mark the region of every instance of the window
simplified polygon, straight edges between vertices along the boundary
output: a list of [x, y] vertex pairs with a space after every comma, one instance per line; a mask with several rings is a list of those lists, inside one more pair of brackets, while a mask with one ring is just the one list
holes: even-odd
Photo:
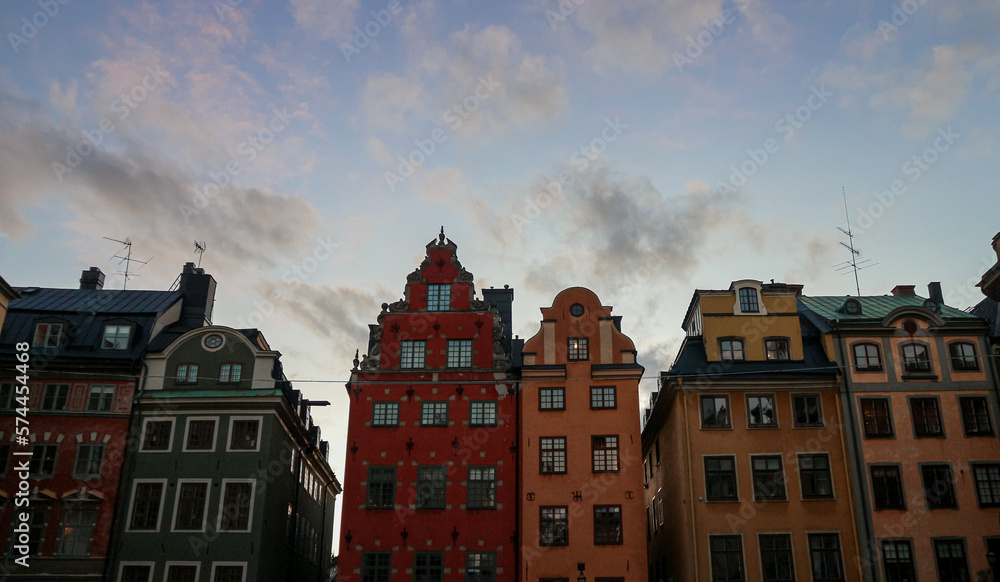
[[539, 391], [539, 410], [565, 410], [565, 388], [541, 388]]
[[496, 582], [496, 556], [494, 552], [466, 552], [465, 579], [466, 582]]
[[220, 508], [219, 531], [250, 531], [251, 517], [251, 511], [255, 481], [223, 481], [223, 494]]
[[472, 509], [494, 509], [496, 506], [496, 468], [492, 466], [470, 466], [468, 472], [467, 497], [467, 508]]
[[[50, 508], [48, 504], [34, 504], [27, 508], [29, 513], [28, 522], [28, 555], [33, 556], [39, 556], [44, 546], [50, 512]], [[11, 530], [20, 521], [11, 518]], [[11, 541], [9, 549], [14, 556], [14, 541]], [[11, 540], [15, 538], [12, 530]]]
[[87, 411], [106, 412], [110, 411], [116, 388], [115, 384], [91, 384], [89, 388], [89, 394], [87, 407]]
[[901, 345], [904, 368], [905, 372], [914, 373], [926, 373], [931, 372], [931, 364], [928, 350], [925, 344], [913, 342]]
[[58, 445], [32, 445], [32, 455], [29, 462], [29, 474], [34, 477], [52, 475], [54, 471], [54, 465], [58, 449]]
[[712, 582], [741, 582], [745, 579], [743, 573], [742, 541], [740, 535], [715, 535], [710, 537], [711, 563], [711, 570]]
[[943, 582], [966, 582], [970, 579], [963, 540], [933, 540], [936, 561], [939, 580]]
[[700, 400], [702, 413], [702, 428], [730, 428], [731, 424], [729, 402], [728, 396], [701, 396]]
[[448, 340], [447, 349], [447, 367], [452, 368], [465, 368], [472, 367], [472, 354], [473, 340], [469, 339], [461, 339], [457, 340]]
[[393, 509], [394, 505], [396, 478], [396, 467], [392, 466], [369, 466], [367, 477], [367, 498], [366, 507], [370, 509]]
[[187, 434], [185, 440], [184, 451], [214, 451], [215, 447], [215, 432], [217, 420], [213, 418], [209, 419], [189, 418], [187, 421]]
[[120, 573], [119, 582], [150, 582], [152, 575], [152, 565], [146, 564], [122, 564]]
[[41, 410], [52, 411], [61, 411], [66, 410], [66, 406], [70, 385], [68, 384], [45, 384], [43, 400]]
[[450, 310], [451, 294], [451, 284], [432, 284], [428, 286], [428, 302], [427, 311], [446, 311]]
[[258, 450], [259, 446], [259, 432], [261, 419], [257, 418], [232, 418], [230, 428], [230, 437], [229, 450], [254, 451]]
[[760, 428], [777, 427], [777, 421], [775, 413], [774, 398], [773, 394], [765, 395], [748, 395], [747, 400], [748, 420], [750, 428]]
[[389, 582], [391, 574], [391, 552], [363, 552], [361, 566], [361, 582]]
[[540, 509], [540, 546], [561, 546], [568, 545], [568, 506], [542, 506]]
[[664, 522], [664, 509], [663, 496], [662, 489], [658, 489], [656, 497], [657, 501], [657, 522], [659, 526], [663, 526]]
[[754, 288], [745, 287], [739, 289], [738, 292], [741, 312], [759, 312], [759, 308], [757, 292]]
[[[12, 445], [8, 443], [0, 443], [0, 476], [6, 475]], [[0, 504], [0, 513], [2, 513], [2, 504]]]
[[959, 399], [962, 415], [965, 436], [992, 436], [993, 434], [988, 407], [988, 403], [986, 397], [963, 397]]
[[131, 329], [131, 325], [117, 325], [111, 324], [105, 326], [102, 344], [102, 349], [115, 349], [124, 350], [129, 348], [129, 338]]
[[401, 342], [400, 363], [400, 368], [409, 369], [425, 367], [426, 345], [426, 341], [422, 340], [405, 340]]
[[789, 343], [787, 339], [779, 338], [765, 340], [765, 348], [767, 360], [789, 360], [790, 356]]
[[134, 485], [128, 531], [157, 531], [159, 527], [159, 521], [163, 495], [166, 483], [162, 481], [151, 482], [147, 481], [136, 481]]
[[173, 420], [159, 420], [147, 419], [144, 424], [142, 444], [141, 451], [154, 451], [165, 452], [170, 450], [173, 424]]
[[92, 478], [100, 476], [105, 449], [105, 445], [88, 445], [80, 444], [77, 448], [77, 454], [74, 466], [73, 474], [74, 478]]
[[879, 346], [877, 344], [868, 342], [853, 343], [854, 363], [855, 370], [859, 372], [879, 372], [883, 370]]
[[399, 402], [375, 402], [373, 405], [373, 413], [372, 426], [398, 426], [399, 420]]
[[63, 556], [75, 556], [80, 557], [89, 556], [96, 525], [98, 506], [90, 504], [66, 503], [63, 505], [62, 520], [59, 530], [59, 536], [56, 549], [56, 555]]
[[444, 509], [446, 497], [446, 467], [440, 466], [425, 466], [418, 468], [416, 503], [417, 509]]
[[497, 401], [472, 401], [470, 404], [470, 426], [497, 426]]
[[724, 361], [741, 361], [745, 359], [744, 341], [740, 338], [729, 338], [719, 340], [720, 350], [720, 358]]
[[789, 534], [759, 534], [759, 542], [761, 555], [762, 577], [763, 582], [794, 582], [794, 564], [791, 546], [791, 538]]
[[860, 400], [865, 436], [867, 438], [891, 438], [894, 434], [892, 421], [889, 406], [889, 400], [884, 398], [863, 398]]
[[166, 573], [165, 582], [197, 582], [199, 568], [197, 563], [182, 564], [170, 563], [166, 563]]
[[957, 509], [957, 503], [952, 475], [950, 467], [944, 464], [921, 465], [921, 473], [927, 505], [929, 509]]
[[415, 558], [413, 576], [413, 582], [442, 582], [444, 578], [444, 556], [443, 552], [415, 552]]
[[973, 464], [972, 468], [978, 500], [980, 507], [1000, 507], [1000, 464], [996, 463], [986, 463], [982, 464]]
[[615, 386], [608, 386], [604, 387], [590, 387], [590, 405], [592, 409], [613, 409], [617, 407], [616, 390]]
[[204, 531], [207, 506], [207, 499], [210, 482], [206, 481], [189, 482], [182, 481], [178, 482], [173, 531]]
[[795, 427], [818, 427], [824, 425], [824, 420], [822, 414], [821, 400], [819, 395], [792, 395], [794, 423]]
[[967, 342], [954, 342], [949, 345], [949, 349], [952, 369], [956, 371], [975, 371], [979, 370], [979, 365], [974, 344]]
[[658, 439], [654, 442], [654, 446], [656, 461], [656, 465], [659, 466], [660, 462], [660, 448], [659, 441]]
[[798, 456], [798, 465], [801, 488], [803, 498], [812, 499], [833, 498], [832, 479], [828, 454], [803, 454]]
[[36, 325], [33, 347], [60, 347], [63, 342], [63, 334], [64, 326], [60, 323], [40, 323]]
[[176, 373], [176, 383], [193, 383], [197, 382], [198, 372], [198, 364], [181, 364], [177, 366]]
[[618, 545], [623, 544], [622, 525], [622, 514], [620, 505], [594, 505], [594, 545]]
[[904, 540], [884, 540], [881, 544], [884, 571], [886, 582], [916, 582], [915, 569], [911, 542]]
[[735, 458], [731, 456], [722, 456], [718, 457], [704, 457], [706, 489], [706, 498], [710, 501], [730, 501], [738, 499], [737, 480], [735, 466]]
[[421, 404], [421, 426], [448, 426], [448, 401], [423, 401]]
[[783, 473], [781, 456], [754, 456], [752, 460], [752, 468], [755, 500], [782, 500], [786, 499], [785, 483]]
[[244, 582], [244, 574], [245, 566], [242, 564], [220, 563], [213, 563], [212, 582]]
[[601, 435], [597, 436], [592, 436], [592, 471], [595, 473], [612, 472], [619, 472], [619, 447], [617, 435]]
[[813, 581], [818, 582], [843, 580], [843, 571], [839, 537], [837, 533], [818, 533], [808, 535], [813, 575]]
[[873, 465], [871, 469], [872, 493], [874, 500], [874, 506], [875, 510], [896, 509], [905, 510], [905, 498], [902, 480], [899, 466], [893, 465]]
[[588, 337], [571, 337], [567, 339], [568, 345], [568, 361], [584, 361], [589, 359]]
[[932, 397], [922, 398], [910, 398], [911, 415], [913, 422], [916, 437], [937, 437], [944, 436], [942, 426], [938, 400], [937, 398]]
[[542, 437], [539, 439], [540, 453], [540, 474], [562, 474], [566, 473], [566, 437]]
[[242, 365], [238, 363], [226, 363], [220, 365], [220, 370], [218, 382], [221, 383], [238, 383], [241, 379]]

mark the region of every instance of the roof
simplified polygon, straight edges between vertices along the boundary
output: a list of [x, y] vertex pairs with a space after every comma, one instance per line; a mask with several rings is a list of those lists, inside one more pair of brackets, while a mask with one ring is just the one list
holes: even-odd
[[8, 298], [8, 300], [12, 300], [18, 298], [19, 294], [7, 282], [1, 275], [0, 277], [0, 294], [2, 294]]
[[14, 289], [20, 293], [21, 298], [11, 301], [10, 310], [39, 311], [70, 313], [78, 312], [87, 313], [96, 311], [105, 314], [145, 313], [150, 314], [160, 313], [181, 298], [181, 291], [121, 290], [94, 290], [18, 287]]
[[986, 298], [970, 310], [971, 314], [986, 320], [989, 325], [988, 335], [995, 338], [1000, 337], [1000, 310], [998, 302], [990, 298]]
[[718, 379], [722, 376], [732, 379], [792, 379], [834, 377], [840, 372], [838, 366], [828, 360], [822, 346], [820, 338], [816, 336], [803, 336], [804, 360], [775, 360], [753, 361], [713, 362], [708, 361], [702, 336], [689, 336], [685, 340], [677, 359], [668, 371], [660, 373], [663, 378], [689, 376]]
[[[880, 321], [892, 311], [901, 307], [922, 307], [927, 298], [916, 295], [882, 296], [802, 296], [798, 297], [800, 312], [803, 306], [828, 322], [861, 322]], [[975, 316], [947, 305], [940, 305], [940, 316], [946, 319], [957, 319], [968, 320], [979, 319]], [[847, 299], [857, 300], [861, 305], [861, 313], [855, 315], [839, 311]]]

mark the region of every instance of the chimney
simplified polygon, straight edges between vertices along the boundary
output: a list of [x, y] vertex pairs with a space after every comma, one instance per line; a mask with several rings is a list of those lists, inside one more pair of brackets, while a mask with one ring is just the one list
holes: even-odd
[[514, 290], [505, 285], [503, 289], [497, 289], [491, 288], [482, 290], [483, 299], [497, 309], [500, 316], [501, 324], [503, 328], [502, 332], [501, 343], [505, 354], [512, 355], [512, 304], [514, 297]]
[[196, 268], [194, 262], [189, 262], [184, 265], [180, 280], [179, 288], [182, 294], [182, 309], [180, 321], [186, 326], [194, 328], [210, 325], [214, 304], [214, 298], [217, 284], [214, 278], [201, 268]]
[[105, 276], [101, 270], [97, 267], [90, 267], [89, 270], [84, 270], [79, 281], [80, 285], [79, 290], [99, 290], [103, 289], [103, 285], [105, 280]]
[[612, 316], [613, 324], [615, 328], [617, 331], [622, 332], [621, 324], [622, 318], [624, 316]]
[[940, 282], [932, 282], [928, 284], [928, 297], [933, 301], [939, 306], [945, 306]]
[[892, 289], [891, 294], [894, 296], [915, 296], [915, 285], [897, 285]]
[[993, 248], [997, 256], [998, 262], [1000, 262], [1000, 231], [993, 237], [992, 244]]

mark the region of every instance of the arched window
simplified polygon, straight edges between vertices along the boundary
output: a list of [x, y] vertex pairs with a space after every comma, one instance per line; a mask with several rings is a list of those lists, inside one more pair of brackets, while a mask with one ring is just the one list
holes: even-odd
[[860, 342], [853, 344], [854, 363], [855, 371], [864, 372], [883, 371], [883, 366], [880, 351], [878, 344], [871, 342]]
[[949, 344], [949, 351], [953, 370], [958, 371], [976, 371], [980, 369], [977, 355], [974, 343], [963, 341], [957, 341]]
[[929, 351], [926, 344], [915, 342], [911, 342], [902, 345], [901, 348], [904, 368], [905, 372], [918, 373], [932, 372], [930, 356]]

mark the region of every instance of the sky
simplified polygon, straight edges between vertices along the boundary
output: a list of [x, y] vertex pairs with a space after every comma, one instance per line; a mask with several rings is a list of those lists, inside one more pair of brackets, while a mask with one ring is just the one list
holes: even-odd
[[81, 270], [97, 265], [109, 276], [105, 288], [123, 288], [117, 240], [131, 239], [133, 257], [149, 261], [127, 282], [130, 289], [167, 289], [188, 260], [198, 262], [193, 240], [207, 243], [200, 264], [218, 280], [214, 323], [259, 328], [282, 357], [286, 373], [307, 397], [333, 404], [313, 413], [331, 447], [331, 465], [343, 476], [348, 399], [343, 384], [381, 304], [402, 298], [405, 281], [442, 225], [479, 287], [514, 287], [514, 333], [528, 339], [539, 329], [540, 312], [562, 288], [585, 285], [615, 310], [646, 368], [642, 399], [646, 403], [658, 371], [668, 368], [683, 338], [681, 321], [694, 289], [723, 289], [740, 278], [803, 284], [807, 295], [856, 295], [854, 276], [835, 267], [851, 258], [840, 229], [850, 228], [866, 266], [859, 274], [861, 294], [886, 294], [896, 285], [942, 282], [946, 304], [965, 309], [983, 297], [973, 285], [996, 258], [989, 243], [998, 230], [997, 169], [1000, 165], [1000, 5], [994, 0], [815, 1], [701, 0], [561, 0], [473, 2], [432, 0], [172, 0], [158, 1], [6, 0], [0, 8], [0, 273], [11, 285], [76, 288]]

